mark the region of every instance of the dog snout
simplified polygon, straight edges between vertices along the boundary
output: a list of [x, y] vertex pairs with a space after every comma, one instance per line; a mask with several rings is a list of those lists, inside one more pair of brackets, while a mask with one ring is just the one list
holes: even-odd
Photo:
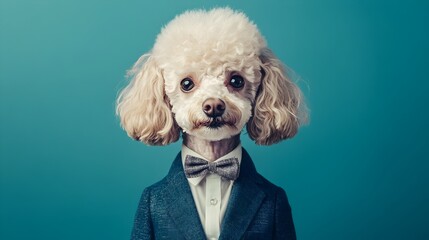
[[221, 116], [224, 113], [225, 109], [225, 103], [221, 99], [215, 98], [208, 98], [203, 102], [202, 107], [203, 110], [206, 115], [213, 118]]

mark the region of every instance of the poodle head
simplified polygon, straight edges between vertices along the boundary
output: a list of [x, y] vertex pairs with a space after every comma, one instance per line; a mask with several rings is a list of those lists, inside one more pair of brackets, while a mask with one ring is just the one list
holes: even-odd
[[162, 29], [151, 52], [142, 56], [130, 71], [133, 80], [121, 93], [117, 101], [117, 112], [121, 119], [121, 124], [131, 137], [151, 145], [163, 145], [176, 141], [181, 132], [206, 140], [215, 141], [232, 137], [240, 133], [247, 123], [248, 135], [259, 144], [268, 145], [295, 135], [301, 119], [298, 115], [301, 101], [300, 92], [296, 85], [289, 80], [281, 63], [266, 46], [266, 42], [254, 24], [242, 13], [226, 8], [221, 8], [208, 11], [189, 11], [178, 16]]

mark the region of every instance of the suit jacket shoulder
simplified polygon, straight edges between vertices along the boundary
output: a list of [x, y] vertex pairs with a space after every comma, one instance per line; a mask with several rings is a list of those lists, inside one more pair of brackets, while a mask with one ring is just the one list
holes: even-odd
[[179, 153], [173, 163], [167, 176], [158, 182], [148, 187], [143, 191], [135, 217], [131, 239], [205, 239], [205, 235], [201, 224], [199, 218], [189, 185], [184, 173], [181, 160], [181, 154]]

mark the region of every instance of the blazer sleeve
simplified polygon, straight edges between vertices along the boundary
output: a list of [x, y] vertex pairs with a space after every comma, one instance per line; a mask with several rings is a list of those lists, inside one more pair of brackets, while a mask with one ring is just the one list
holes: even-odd
[[285, 191], [281, 188], [277, 191], [276, 200], [275, 223], [274, 235], [274, 239], [296, 240], [296, 234], [292, 216], [290, 204], [289, 203]]
[[153, 233], [153, 229], [150, 212], [150, 189], [146, 188], [143, 192], [140, 201], [135, 215], [134, 224], [131, 236], [131, 240], [141, 240], [154, 239]]

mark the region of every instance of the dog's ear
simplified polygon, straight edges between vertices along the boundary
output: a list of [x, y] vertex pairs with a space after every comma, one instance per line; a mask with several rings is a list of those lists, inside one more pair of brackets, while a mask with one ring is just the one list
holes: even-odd
[[301, 92], [297, 86], [290, 80], [285, 71], [285, 68], [278, 58], [276, 58], [270, 49], [264, 48], [260, 54], [262, 77], [255, 101], [252, 116], [247, 124], [247, 132], [252, 140], [261, 145], [271, 145], [285, 139], [293, 137], [297, 132], [300, 124], [306, 121], [306, 117], [305, 108], [302, 101]]
[[116, 114], [120, 116], [121, 125], [130, 137], [150, 145], [165, 145], [177, 141], [180, 135], [179, 128], [173, 117], [168, 98], [165, 93], [164, 86], [164, 81], [161, 70], [149, 54], [142, 55], [129, 72], [130, 82], [120, 93], [117, 99]]

